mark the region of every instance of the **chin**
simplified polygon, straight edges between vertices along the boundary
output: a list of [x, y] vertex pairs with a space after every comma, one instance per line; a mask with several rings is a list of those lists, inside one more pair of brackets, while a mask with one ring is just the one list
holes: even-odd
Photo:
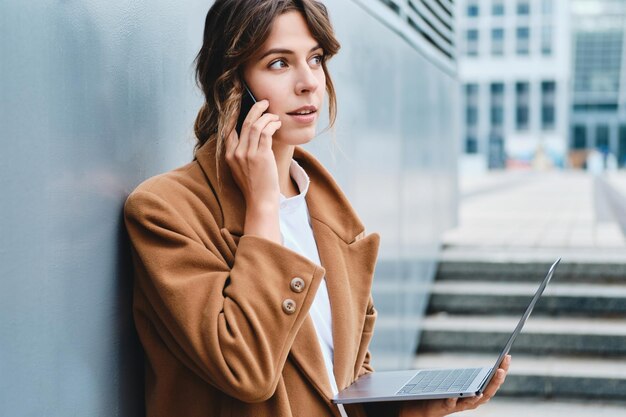
[[288, 145], [303, 145], [310, 142], [316, 135], [316, 131], [315, 126], [310, 127], [291, 129], [287, 131], [280, 131], [281, 135], [274, 135], [274, 140], [281, 143]]

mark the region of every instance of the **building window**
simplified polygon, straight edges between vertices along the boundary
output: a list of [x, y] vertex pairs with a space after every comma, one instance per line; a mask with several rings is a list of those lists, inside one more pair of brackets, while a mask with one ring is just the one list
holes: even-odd
[[475, 17], [479, 16], [479, 7], [477, 3], [475, 2], [469, 2], [467, 6], [467, 16], [471, 17]]
[[491, 101], [490, 114], [491, 127], [502, 127], [504, 123], [504, 83], [492, 83], [490, 86]]
[[609, 126], [603, 124], [596, 126], [596, 133], [595, 144], [596, 148], [603, 152], [609, 152]]
[[528, 0], [518, 0], [517, 5], [517, 14], [520, 16], [526, 16], [530, 14], [530, 5]]
[[476, 138], [472, 136], [468, 136], [465, 141], [465, 153], [470, 154], [474, 154], [478, 153], [478, 143]]
[[470, 154], [478, 153], [478, 142], [475, 135], [476, 127], [478, 123], [478, 102], [479, 86], [475, 83], [469, 83], [465, 85], [466, 120], [466, 128], [468, 132], [465, 141], [465, 153]]
[[620, 125], [619, 128], [618, 156], [617, 154], [618, 164], [620, 168], [626, 166], [626, 125]]
[[504, 4], [502, 0], [494, 0], [492, 4], [492, 15], [495, 16], [503, 16], [505, 11], [504, 6]]
[[469, 127], [473, 127], [477, 125], [478, 121], [478, 84], [466, 84], [465, 88], [466, 104], [466, 125]]
[[487, 154], [487, 163], [489, 169], [501, 169], [505, 167], [506, 159], [505, 151], [504, 146], [504, 138], [498, 133], [492, 132], [489, 138]]
[[556, 88], [556, 83], [553, 81], [543, 81], [541, 84], [541, 124], [543, 130], [550, 130], [555, 128], [555, 118], [556, 96], [555, 92]]
[[528, 130], [529, 126], [529, 94], [530, 84], [527, 82], [516, 82], [516, 130]]
[[552, 41], [553, 33], [552, 26], [548, 25], [544, 25], [542, 28], [541, 37], [541, 50], [543, 55], [548, 56], [552, 54]]
[[584, 149], [587, 147], [586, 143], [587, 141], [587, 137], [586, 139], [587, 133], [585, 125], [575, 125], [573, 128], [573, 136], [572, 149]]
[[491, 32], [491, 53], [495, 56], [499, 56], [503, 55], [504, 51], [504, 29], [500, 28], [494, 28]]
[[597, 31], [577, 32], [574, 37], [575, 47], [574, 76], [574, 93], [580, 92], [586, 94], [595, 94], [608, 98], [610, 102], [617, 98], [617, 92], [620, 88], [620, 83], [623, 40], [623, 30], [607, 29]]
[[466, 52], [468, 56], [478, 56], [479, 40], [479, 34], [478, 29], [468, 29], [466, 32]]
[[518, 27], [516, 32], [517, 36], [517, 42], [516, 51], [518, 55], [529, 55], [529, 47], [530, 31], [529, 27]]

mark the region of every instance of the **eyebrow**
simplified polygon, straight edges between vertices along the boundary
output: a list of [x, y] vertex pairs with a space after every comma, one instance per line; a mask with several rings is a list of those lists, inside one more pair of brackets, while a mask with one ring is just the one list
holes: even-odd
[[[275, 48], [269, 50], [264, 53], [259, 57], [259, 61], [270, 55], [275, 54], [282, 54], [293, 55], [294, 53], [292, 50], [280, 48]], [[309, 50], [309, 53], [322, 48], [319, 44]]]

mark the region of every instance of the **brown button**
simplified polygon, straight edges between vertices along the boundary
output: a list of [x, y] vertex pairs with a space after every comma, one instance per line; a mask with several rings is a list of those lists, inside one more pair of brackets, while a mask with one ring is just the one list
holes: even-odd
[[295, 313], [296, 309], [296, 303], [294, 300], [290, 299], [285, 299], [283, 302], [282, 307], [284, 312], [289, 315]]
[[296, 277], [291, 280], [290, 286], [292, 291], [296, 293], [300, 293], [304, 290], [305, 286], [305, 282], [302, 278], [298, 277]]

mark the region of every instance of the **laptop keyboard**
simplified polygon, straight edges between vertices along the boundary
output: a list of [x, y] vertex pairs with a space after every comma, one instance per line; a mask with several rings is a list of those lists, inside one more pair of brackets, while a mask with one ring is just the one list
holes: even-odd
[[467, 369], [451, 369], [439, 370], [421, 371], [396, 393], [396, 395], [410, 395], [430, 392], [434, 393], [453, 392], [462, 391], [466, 390], [482, 368], [469, 368]]

